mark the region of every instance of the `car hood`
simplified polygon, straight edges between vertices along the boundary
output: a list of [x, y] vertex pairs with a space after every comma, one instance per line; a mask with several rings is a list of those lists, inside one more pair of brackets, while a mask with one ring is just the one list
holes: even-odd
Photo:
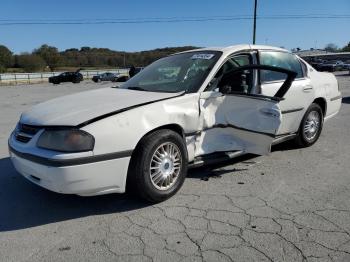
[[113, 112], [117, 113], [120, 111], [137, 106], [140, 106], [148, 103], [179, 96], [182, 93], [171, 93], [149, 92], [112, 88], [104, 88], [96, 90], [87, 91], [57, 98], [36, 105], [21, 115], [20, 123], [38, 126], [77, 126], [96, 118], [113, 113]]

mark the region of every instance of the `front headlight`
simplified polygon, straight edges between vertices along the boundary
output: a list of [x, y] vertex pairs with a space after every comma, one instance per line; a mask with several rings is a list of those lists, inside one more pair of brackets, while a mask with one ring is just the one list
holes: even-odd
[[45, 130], [40, 136], [37, 142], [37, 146], [41, 148], [64, 152], [80, 152], [89, 151], [93, 150], [94, 144], [94, 137], [90, 134], [84, 131], [76, 129], [67, 129], [69, 130], [63, 129], [65, 130]]

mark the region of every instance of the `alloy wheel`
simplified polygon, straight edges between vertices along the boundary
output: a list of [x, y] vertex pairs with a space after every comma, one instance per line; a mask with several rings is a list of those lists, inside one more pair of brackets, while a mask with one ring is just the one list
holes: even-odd
[[182, 165], [182, 158], [180, 150], [177, 145], [171, 142], [167, 142], [160, 145], [155, 151], [152, 156], [150, 166], [150, 175], [151, 181], [155, 188], [159, 190], [167, 190], [173, 186], [178, 178], [181, 171]]
[[317, 135], [320, 127], [321, 119], [319, 112], [315, 111], [310, 111], [306, 119], [303, 131], [304, 133], [305, 138], [309, 141], [313, 140]]

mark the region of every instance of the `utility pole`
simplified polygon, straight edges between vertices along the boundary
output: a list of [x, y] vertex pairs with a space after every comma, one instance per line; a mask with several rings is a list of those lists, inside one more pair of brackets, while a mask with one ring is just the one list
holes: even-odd
[[256, 22], [257, 6], [257, 0], [255, 0], [254, 11], [254, 17], [253, 32], [253, 44], [257, 43], [256, 42]]

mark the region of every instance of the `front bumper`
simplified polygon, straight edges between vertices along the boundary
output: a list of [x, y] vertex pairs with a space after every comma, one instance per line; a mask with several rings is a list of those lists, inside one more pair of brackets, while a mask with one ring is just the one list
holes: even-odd
[[[9, 143], [9, 151], [11, 160], [16, 170], [22, 175], [30, 181], [44, 188], [58, 193], [71, 194], [86, 196], [98, 195], [112, 193], [121, 193], [125, 192], [125, 186], [130, 156], [113, 158], [104, 161], [97, 157], [91, 157], [97, 161], [89, 161], [89, 163], [79, 164], [73, 161], [65, 162], [69, 165], [62, 165], [52, 166], [43, 164], [36, 160], [35, 155], [32, 162], [29, 158], [30, 154], [23, 152], [19, 152], [15, 145], [17, 142], [10, 138]], [[26, 157], [22, 157], [25, 153]]]

